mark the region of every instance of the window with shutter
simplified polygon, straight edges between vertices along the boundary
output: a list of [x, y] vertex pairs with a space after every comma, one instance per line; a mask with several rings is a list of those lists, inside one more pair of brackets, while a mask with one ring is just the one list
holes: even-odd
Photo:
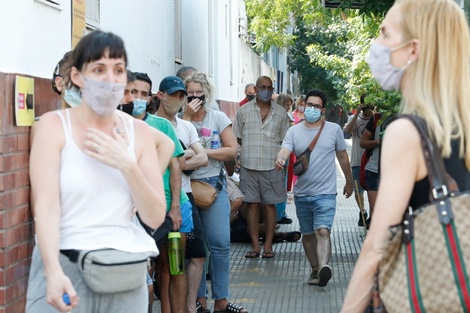
[[174, 40], [175, 62], [179, 64], [182, 64], [183, 55], [182, 42], [182, 13], [181, 0], [174, 0]]
[[86, 0], [86, 18], [87, 28], [90, 29], [96, 29], [100, 28], [100, 0]]

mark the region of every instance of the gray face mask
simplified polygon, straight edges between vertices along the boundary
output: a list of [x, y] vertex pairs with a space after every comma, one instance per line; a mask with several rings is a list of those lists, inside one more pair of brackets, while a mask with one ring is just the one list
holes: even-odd
[[402, 68], [397, 68], [392, 65], [390, 59], [392, 52], [397, 50], [409, 44], [408, 42], [392, 49], [382, 45], [376, 43], [372, 43], [369, 52], [368, 61], [367, 61], [371, 71], [374, 77], [381, 86], [383, 90], [389, 91], [394, 90], [400, 90], [401, 81], [405, 70], [412, 62], [410, 59]]
[[112, 82], [104, 81], [100, 81], [89, 78], [82, 76], [84, 81], [84, 85], [81, 90], [83, 99], [90, 108], [96, 113], [101, 116], [108, 116], [112, 114], [116, 109], [120, 101], [123, 97], [124, 93], [125, 84], [121, 84]]

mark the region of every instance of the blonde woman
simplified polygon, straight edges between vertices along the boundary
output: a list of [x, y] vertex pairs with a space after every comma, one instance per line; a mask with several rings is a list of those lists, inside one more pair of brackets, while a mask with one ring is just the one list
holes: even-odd
[[[380, 27], [380, 35], [371, 45], [368, 63], [375, 78], [385, 90], [400, 90], [403, 96], [403, 113], [418, 115], [426, 121], [430, 135], [436, 142], [441, 152], [447, 172], [455, 179], [461, 192], [470, 190], [470, 110], [468, 104], [470, 97], [470, 66], [469, 61], [470, 49], [469, 30], [464, 13], [453, 0], [397, 0], [386, 16]], [[408, 205], [414, 209], [429, 202], [428, 196], [429, 190], [428, 174], [421, 146], [419, 133], [409, 120], [399, 118], [388, 126], [383, 140], [381, 166], [381, 178], [373, 219], [348, 288], [342, 312], [363, 312], [371, 299], [374, 277], [382, 256], [382, 244], [389, 226], [399, 224]], [[436, 269], [437, 276], [442, 269]]]
[[[232, 128], [232, 123], [225, 113], [209, 108], [207, 104], [212, 102], [213, 89], [204, 73], [196, 72], [186, 78], [185, 82], [188, 100], [183, 119], [188, 120], [195, 126], [201, 143], [204, 148], [208, 158], [208, 166], [198, 168], [191, 175], [191, 180], [201, 180], [216, 187], [223, 166], [223, 162], [233, 160], [237, 153], [237, 143]], [[222, 179], [223, 187], [209, 209], [199, 209], [200, 216], [208, 248], [210, 252], [210, 264], [212, 296], [215, 301], [213, 312], [234, 312], [247, 313], [245, 309], [233, 303], [228, 301], [229, 293], [230, 232], [230, 205], [226, 189], [226, 181]], [[202, 310], [207, 310], [206, 295], [206, 280], [202, 279], [197, 296], [198, 301]], [[217, 141], [216, 131], [220, 140], [216, 147], [213, 141]]]

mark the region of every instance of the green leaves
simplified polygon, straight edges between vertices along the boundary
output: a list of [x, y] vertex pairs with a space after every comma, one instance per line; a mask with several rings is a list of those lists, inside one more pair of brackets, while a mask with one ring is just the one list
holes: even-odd
[[[297, 71], [300, 78], [300, 87], [303, 93], [313, 88], [322, 89], [327, 95], [330, 100], [329, 105], [341, 104], [345, 110], [354, 109], [359, 103], [360, 94], [367, 94], [366, 103], [377, 105], [383, 110], [394, 113], [398, 109], [400, 97], [397, 93], [383, 91], [372, 76], [367, 64], [367, 54], [371, 41], [377, 36], [380, 23], [385, 13], [393, 5], [393, 0], [380, 1], [350, 0], [341, 1], [342, 8], [336, 9], [327, 9], [321, 6], [321, 0], [245, 0], [249, 19], [249, 31], [257, 36], [255, 49], [259, 52], [265, 52], [272, 46], [289, 49], [290, 61], [289, 67], [292, 72]], [[355, 2], [361, 2], [365, 4], [358, 10], [345, 9]]]

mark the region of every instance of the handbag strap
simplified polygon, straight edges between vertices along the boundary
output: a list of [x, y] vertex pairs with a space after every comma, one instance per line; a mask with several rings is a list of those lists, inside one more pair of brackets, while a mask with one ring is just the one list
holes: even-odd
[[430, 186], [430, 193], [429, 197], [431, 202], [436, 203], [439, 215], [440, 222], [445, 225], [449, 224], [453, 218], [453, 214], [449, 198], [454, 192], [458, 192], [458, 188], [457, 185], [450, 175], [446, 172], [443, 160], [439, 149], [434, 141], [430, 139], [425, 121], [421, 118], [415, 115], [403, 115], [401, 116], [411, 121], [419, 132], [425, 161], [428, 173], [428, 177]]
[[325, 120], [322, 120], [321, 122], [321, 126], [319, 131], [310, 144], [307, 148], [307, 150], [311, 152], [314, 148], [324, 127], [325, 123]]
[[223, 187], [224, 175], [225, 177], [223, 170], [224, 172], [224, 166], [222, 166], [220, 172], [217, 182], [216, 189], [217, 189], [217, 193], [221, 191]]

